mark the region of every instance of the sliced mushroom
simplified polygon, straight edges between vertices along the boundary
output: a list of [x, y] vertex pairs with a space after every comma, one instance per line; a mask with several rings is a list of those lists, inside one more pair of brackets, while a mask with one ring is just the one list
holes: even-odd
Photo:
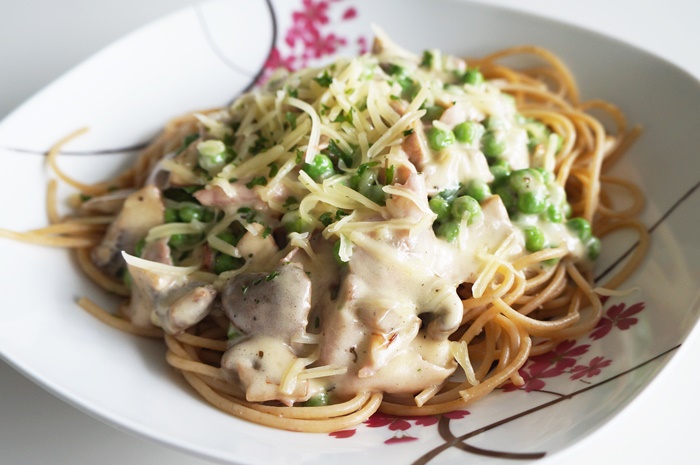
[[80, 214], [86, 215], [93, 214], [104, 214], [109, 215], [116, 214], [123, 206], [125, 201], [130, 195], [134, 193], [134, 189], [120, 189], [115, 191], [109, 192], [103, 195], [91, 198], [80, 205], [79, 210]]
[[287, 374], [290, 368], [298, 359], [289, 346], [277, 338], [261, 335], [246, 338], [229, 349], [224, 354], [221, 361], [221, 369], [234, 383], [238, 383], [245, 392], [246, 398], [249, 402], [262, 402], [276, 400], [291, 406], [294, 402], [307, 400], [309, 396], [308, 380], [295, 379], [283, 386]]
[[180, 333], [203, 319], [209, 312], [217, 293], [213, 286], [202, 282], [192, 281], [188, 275], [184, 273], [157, 272], [152, 270], [129, 264], [129, 270], [132, 280], [132, 299], [126, 310], [127, 316], [134, 325], [142, 327], [159, 326], [169, 333], [174, 334]]
[[270, 265], [274, 266], [274, 263], [270, 264], [270, 261], [279, 250], [272, 234], [264, 234], [264, 227], [258, 223], [254, 223], [250, 225], [258, 234], [254, 234], [249, 231], [245, 233], [238, 243], [237, 248], [242, 258], [251, 259], [254, 266], [258, 269], [269, 269]]
[[150, 229], [164, 222], [164, 208], [160, 190], [153, 186], [146, 186], [127, 197], [121, 210], [114, 221], [108, 229], [101, 243], [92, 250], [91, 256], [94, 264], [110, 275], [116, 276], [125, 265], [121, 256], [122, 251], [133, 254], [137, 242], [147, 235]]
[[237, 276], [231, 279], [222, 293], [222, 305], [226, 314], [236, 327], [246, 334], [264, 335], [277, 338], [291, 345], [295, 336], [301, 335], [306, 331], [308, 315], [311, 305], [311, 282], [302, 268], [294, 263], [278, 266], [272, 273], [250, 273]]

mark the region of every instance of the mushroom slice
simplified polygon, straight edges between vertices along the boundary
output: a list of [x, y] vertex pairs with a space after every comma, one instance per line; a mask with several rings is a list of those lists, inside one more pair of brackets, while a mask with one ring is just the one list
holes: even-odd
[[311, 280], [296, 262], [278, 266], [272, 273], [251, 273], [239, 275], [230, 280], [222, 294], [222, 305], [226, 314], [236, 327], [246, 334], [260, 334], [281, 339], [289, 344], [296, 337], [305, 333], [308, 315], [311, 305]]
[[108, 229], [101, 243], [92, 250], [91, 256], [94, 264], [110, 275], [115, 276], [123, 268], [124, 264], [120, 253], [124, 251], [130, 254], [134, 253], [136, 243], [145, 236], [151, 228], [164, 223], [164, 207], [160, 190], [153, 186], [146, 186], [127, 197], [121, 210], [114, 221]]
[[[242, 340], [225, 352], [221, 361], [221, 368], [227, 377], [239, 384], [246, 394], [246, 399], [250, 402], [262, 402], [276, 400], [291, 406], [294, 402], [307, 400], [309, 396], [309, 381], [304, 379], [297, 379], [291, 369], [304, 359], [297, 358], [290, 346], [277, 338], [261, 335], [255, 335]], [[292, 383], [285, 383], [287, 376], [294, 376]]]
[[217, 293], [212, 285], [192, 278], [191, 274], [197, 267], [177, 267], [151, 262], [131, 256], [125, 256], [132, 281], [132, 296], [131, 301], [125, 312], [127, 316], [134, 325], [144, 327], [153, 325], [161, 327], [169, 334], [178, 334], [199, 322], [208, 314]]

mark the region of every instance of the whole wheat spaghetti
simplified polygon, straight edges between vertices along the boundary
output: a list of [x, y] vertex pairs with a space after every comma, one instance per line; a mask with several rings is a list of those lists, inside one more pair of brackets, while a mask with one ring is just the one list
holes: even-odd
[[[257, 423], [295, 431], [324, 432], [352, 427], [378, 411], [399, 415], [432, 415], [460, 409], [506, 383], [523, 384], [518, 371], [531, 355], [546, 352], [561, 341], [588, 333], [601, 317], [601, 301], [592, 286], [592, 270], [604, 235], [623, 228], [639, 233], [639, 245], [617, 275], [601, 286], [611, 290], [629, 277], [646, 253], [650, 239], [635, 217], [644, 206], [641, 191], [632, 183], [604, 174], [639, 133], [613, 104], [599, 101], [581, 102], [573, 76], [555, 55], [538, 47], [517, 47], [468, 61], [431, 49], [418, 56], [399, 48], [380, 34], [371, 53], [318, 68], [274, 74], [267, 84], [238, 98], [230, 107], [192, 114], [171, 121], [131, 168], [108, 182], [84, 185], [60, 170], [59, 143], [47, 157], [57, 177], [77, 189], [72, 217], [59, 218], [53, 184], [47, 198], [49, 226], [22, 234], [0, 229], [0, 236], [74, 249], [84, 273], [109, 292], [125, 296], [121, 307], [110, 313], [83, 297], [79, 305], [109, 325], [145, 336], [163, 338], [168, 348], [166, 359], [204, 399], [220, 410]], [[527, 70], [508, 67], [508, 58], [530, 54], [537, 63]], [[628, 195], [627, 208], [615, 209], [612, 198]], [[603, 112], [612, 123], [612, 131], [593, 115]]]

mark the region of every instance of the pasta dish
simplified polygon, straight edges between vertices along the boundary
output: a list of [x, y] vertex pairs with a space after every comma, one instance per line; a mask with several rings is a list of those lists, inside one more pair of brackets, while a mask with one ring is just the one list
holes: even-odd
[[[328, 432], [360, 424], [376, 411], [399, 415], [435, 415], [461, 408], [507, 383], [524, 384], [518, 370], [530, 356], [545, 353], [561, 342], [592, 331], [602, 315], [599, 295], [612, 292], [635, 269], [646, 248], [645, 231], [634, 218], [644, 203], [637, 186], [604, 174], [636, 136], [617, 107], [602, 101], [580, 102], [574, 79], [557, 57], [537, 47], [518, 47], [469, 61], [430, 49], [416, 56], [379, 34], [370, 53], [295, 72], [278, 71], [263, 85], [239, 97], [227, 108], [204, 111], [174, 119], [126, 172], [111, 180], [86, 186], [63, 173], [57, 163], [58, 146], [48, 156], [56, 176], [77, 188], [74, 215], [60, 219], [49, 201], [50, 227], [24, 233], [1, 233], [19, 239], [74, 248], [82, 269], [102, 287], [125, 298], [116, 314], [102, 309], [86, 297], [78, 303], [88, 311], [118, 328], [166, 340], [168, 363], [180, 371], [191, 386], [215, 407], [252, 422], [295, 431]], [[593, 283], [593, 265], [601, 250], [601, 237], [623, 227], [639, 231], [641, 244], [615, 277], [597, 289]], [[518, 70], [503, 63], [516, 55], [531, 55], [540, 65]], [[608, 192], [610, 185], [634, 199], [621, 211]]]

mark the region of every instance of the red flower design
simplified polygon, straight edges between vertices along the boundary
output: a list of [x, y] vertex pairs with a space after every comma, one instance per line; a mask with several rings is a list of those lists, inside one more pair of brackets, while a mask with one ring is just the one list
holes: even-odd
[[342, 18], [343, 20], [347, 20], [355, 18], [357, 16], [357, 12], [356, 8], [352, 7], [350, 7], [344, 11]]
[[367, 39], [364, 37], [360, 37], [357, 39], [357, 43], [359, 47], [359, 52], [360, 54], [364, 54], [368, 52], [369, 48], [368, 49]]
[[[284, 35], [284, 44], [290, 48], [288, 56], [284, 54], [279, 47], [274, 48], [265, 64], [265, 71], [257, 83], [265, 83], [272, 71], [280, 67], [292, 71], [308, 66], [311, 59], [318, 59], [336, 53], [339, 48], [348, 45], [348, 38], [342, 37], [332, 32], [333, 21], [347, 21], [355, 18], [359, 15], [355, 6], [346, 7], [340, 17], [336, 14], [331, 15], [330, 9], [342, 0], [302, 0], [300, 8], [292, 12], [292, 23]], [[360, 37], [355, 40], [360, 53], [365, 53], [367, 49], [367, 41], [364, 37]], [[331, 20], [331, 16], [340, 19]]]
[[[556, 376], [562, 373], [567, 369], [575, 365], [578, 357], [584, 354], [589, 350], [590, 345], [585, 344], [576, 347], [576, 341], [572, 340], [567, 340], [562, 342], [551, 351], [531, 358], [529, 369], [531, 373], [537, 374], [539, 378]], [[553, 371], [547, 369], [554, 365]]]
[[559, 376], [568, 371], [567, 370], [576, 365], [577, 358], [589, 351], [590, 345], [585, 344], [576, 346], [576, 341], [563, 341], [551, 351], [531, 358], [527, 365], [518, 371], [524, 381], [524, 385], [519, 387], [511, 383], [504, 385], [504, 391], [509, 392], [520, 389], [530, 392], [544, 389], [546, 383], [542, 380], [544, 379]]
[[421, 417], [416, 417], [412, 418], [415, 419], [416, 425], [421, 426], [431, 426], [435, 424], [439, 421], [439, 417], [437, 416], [423, 416]]
[[294, 63], [296, 59], [294, 56], [283, 57], [280, 53], [279, 48], [274, 48], [271, 52], [265, 64], [265, 68], [269, 70], [274, 70], [278, 68], [284, 68], [290, 71], [294, 69]]
[[408, 435], [398, 435], [384, 441], [385, 444], [391, 444], [407, 442], [414, 441], [418, 439], [418, 438]]
[[355, 429], [351, 429], [349, 430], [345, 430], [337, 431], [329, 433], [330, 436], [338, 438], [347, 438], [351, 437], [355, 435], [356, 431]]
[[508, 383], [502, 387], [505, 392], [510, 392], [515, 391], [521, 389], [530, 392], [540, 390], [545, 387], [545, 382], [540, 379], [538, 375], [533, 376], [525, 369], [521, 368], [519, 372], [525, 383], [521, 386], [516, 386], [512, 383]]
[[329, 22], [329, 18], [327, 14], [329, 3], [325, 1], [314, 2], [314, 0], [303, 0], [302, 10], [293, 12], [292, 18], [295, 23], [304, 23], [309, 25], [326, 24]]
[[374, 428], [388, 426], [390, 430], [395, 431], [399, 430], [402, 431], [408, 430], [411, 426], [411, 425], [408, 421], [401, 417], [397, 417], [380, 413], [376, 413], [369, 418], [365, 423], [368, 427]]
[[[419, 438], [410, 435], [406, 432], [413, 426], [410, 421], [414, 421], [416, 426], [432, 426], [436, 424], [442, 416], [452, 419], [460, 419], [470, 414], [470, 412], [465, 410], [458, 410], [441, 415], [431, 416], [416, 416], [398, 417], [381, 413], [375, 413], [368, 419], [364, 423], [367, 427], [374, 428], [388, 427], [389, 430], [396, 432], [393, 437], [386, 440], [384, 444], [391, 444], [413, 441]], [[330, 433], [330, 436], [338, 438], [347, 438], [355, 435], [356, 429], [351, 429]]]
[[590, 378], [597, 375], [601, 374], [601, 369], [611, 365], [612, 360], [607, 360], [600, 356], [594, 358], [590, 361], [589, 365], [577, 365], [571, 370], [572, 374], [571, 379], [575, 380], [583, 378], [584, 376]]
[[443, 416], [450, 419], [460, 419], [465, 417], [470, 414], [470, 412], [465, 410], [456, 410], [454, 411], [445, 413], [441, 416]]
[[644, 302], [639, 302], [627, 307], [623, 303], [617, 304], [610, 307], [606, 312], [606, 316], [602, 318], [590, 336], [592, 339], [597, 340], [604, 337], [615, 327], [624, 331], [635, 325], [639, 319], [632, 317], [646, 308]]
[[346, 44], [347, 43], [346, 39], [340, 37], [332, 33], [325, 35], [321, 35], [318, 31], [314, 31], [304, 42], [306, 46], [306, 51], [305, 53], [315, 58], [319, 58], [325, 55], [330, 55], [336, 52], [337, 48]]

